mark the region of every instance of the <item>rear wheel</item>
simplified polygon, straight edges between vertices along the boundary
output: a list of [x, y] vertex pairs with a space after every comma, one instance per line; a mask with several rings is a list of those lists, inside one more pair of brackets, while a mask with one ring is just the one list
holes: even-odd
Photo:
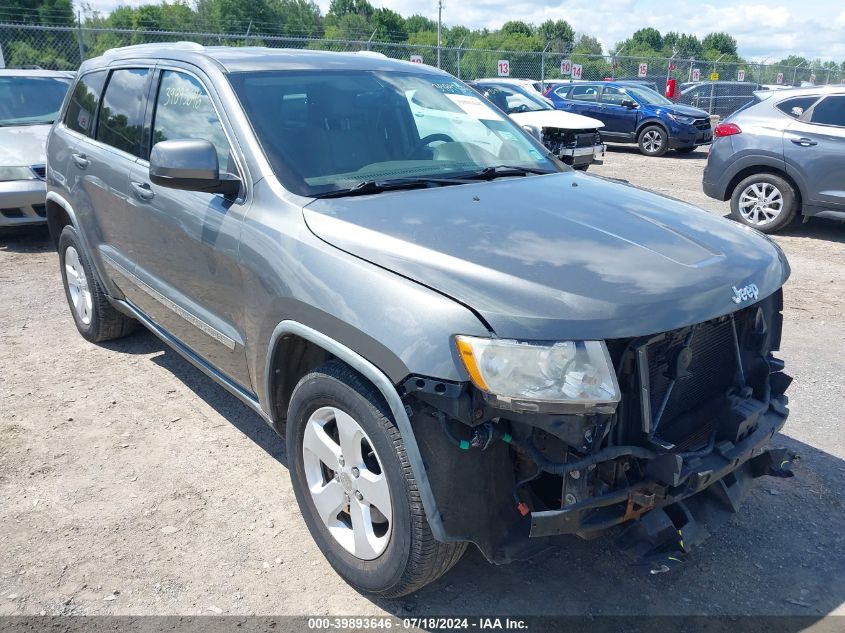
[[638, 145], [641, 153], [647, 156], [661, 156], [665, 154], [668, 148], [668, 135], [665, 129], [657, 125], [650, 125], [642, 129], [638, 138]]
[[788, 225], [795, 217], [797, 210], [797, 199], [795, 191], [790, 183], [778, 175], [767, 173], [753, 174], [743, 180], [735, 187], [731, 200], [731, 215], [737, 221], [767, 233], [773, 233]]
[[396, 597], [412, 593], [441, 576], [457, 562], [465, 550], [465, 543], [442, 543], [434, 539], [426, 518], [415, 479], [406, 455], [403, 440], [380, 394], [359, 374], [340, 361], [331, 361], [304, 377], [295, 388], [290, 402], [286, 433], [292, 484], [306, 523], [316, 543], [336, 572], [357, 589], [387, 597]]
[[61, 231], [58, 246], [62, 279], [67, 300], [76, 326], [80, 334], [91, 342], [98, 343], [122, 337], [132, 332], [137, 326], [137, 322], [116, 310], [111, 304], [102, 289], [80, 243], [79, 238], [73, 226], [67, 226]]

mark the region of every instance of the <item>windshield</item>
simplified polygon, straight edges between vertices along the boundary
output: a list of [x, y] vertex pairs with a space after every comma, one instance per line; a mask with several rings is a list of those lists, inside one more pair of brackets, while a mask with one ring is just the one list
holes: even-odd
[[71, 80], [69, 78], [47, 77], [8, 76], [0, 78], [0, 126], [50, 124], [56, 119]]
[[351, 188], [364, 182], [429, 178], [457, 180], [484, 170], [504, 165], [536, 171], [560, 171], [546, 150], [500, 112], [483, 101], [478, 94], [454, 78], [440, 74], [407, 72], [306, 70], [230, 73], [229, 78], [275, 173], [289, 190], [308, 197]]
[[636, 98], [638, 102], [650, 105], [674, 105], [672, 101], [655, 91], [648, 88], [633, 86], [625, 86], [625, 91]]
[[505, 85], [478, 84], [479, 91], [488, 99], [500, 108], [509, 114], [548, 110], [554, 109], [539, 95], [530, 95], [527, 91], [515, 86]]

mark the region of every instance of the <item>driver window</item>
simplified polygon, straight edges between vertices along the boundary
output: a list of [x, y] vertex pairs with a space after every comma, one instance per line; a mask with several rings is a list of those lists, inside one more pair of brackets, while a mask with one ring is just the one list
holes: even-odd
[[621, 106], [623, 102], [630, 99], [624, 91], [615, 87], [605, 87], [602, 96], [602, 102], [612, 105], [617, 105]]
[[202, 139], [210, 141], [217, 151], [220, 172], [235, 172], [235, 164], [230, 159], [230, 150], [228, 141], [207, 91], [197, 79], [184, 73], [167, 70], [162, 73], [157, 99], [153, 129], [152, 144], [167, 140], [186, 139]]

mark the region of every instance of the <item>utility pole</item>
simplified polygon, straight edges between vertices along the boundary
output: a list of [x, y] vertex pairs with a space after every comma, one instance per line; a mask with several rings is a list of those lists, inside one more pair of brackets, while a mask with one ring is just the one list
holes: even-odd
[[441, 38], [442, 20], [443, 0], [438, 0], [438, 11], [437, 34], [437, 67], [440, 68], [441, 66], [441, 50], [442, 42]]

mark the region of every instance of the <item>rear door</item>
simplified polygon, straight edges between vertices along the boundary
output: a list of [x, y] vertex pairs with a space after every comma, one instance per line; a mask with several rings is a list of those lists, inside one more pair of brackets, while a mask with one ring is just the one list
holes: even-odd
[[621, 105], [625, 102], [634, 100], [622, 89], [611, 86], [605, 86], [602, 91], [600, 104], [601, 110], [601, 120], [606, 124], [602, 132], [618, 134], [633, 134], [636, 128], [638, 117], [638, 109]]
[[[148, 151], [130, 169], [127, 209], [137, 220], [137, 228], [132, 238], [138, 288], [132, 300], [171, 336], [251, 394], [251, 384], [246, 365], [243, 330], [243, 285], [239, 266], [238, 249], [242, 220], [248, 206], [247, 183], [236, 198], [229, 199], [220, 194], [178, 190], [153, 184], [149, 177]], [[160, 141], [182, 139], [202, 139], [210, 141], [217, 150], [220, 171], [235, 174], [246, 184], [246, 172], [237, 157], [240, 153], [233, 141], [234, 136], [224, 123], [221, 105], [217, 101], [208, 78], [193, 69], [162, 63], [153, 82], [147, 124], [150, 131], [150, 148]]]
[[788, 171], [797, 179], [805, 183], [809, 204], [838, 210], [845, 210], [845, 95], [829, 95], [820, 100], [787, 128], [784, 134], [784, 153]]
[[[131, 271], [135, 257], [132, 236], [137, 227], [137, 219], [128, 210], [126, 201], [130, 168], [141, 154], [143, 122], [152, 71], [150, 67], [135, 66], [110, 70], [106, 79], [105, 71], [91, 76], [89, 90], [74, 94], [68, 109], [68, 124], [75, 123], [83, 135], [72, 150], [67, 175], [72, 205], [86, 228], [86, 235], [96, 264], [105, 264], [111, 278], [119, 270]], [[105, 84], [101, 98], [95, 100], [96, 88], [105, 79]]]
[[562, 108], [575, 113], [593, 117], [600, 118], [600, 111], [599, 98], [600, 86], [587, 84], [576, 84], [568, 94], [563, 104]]

